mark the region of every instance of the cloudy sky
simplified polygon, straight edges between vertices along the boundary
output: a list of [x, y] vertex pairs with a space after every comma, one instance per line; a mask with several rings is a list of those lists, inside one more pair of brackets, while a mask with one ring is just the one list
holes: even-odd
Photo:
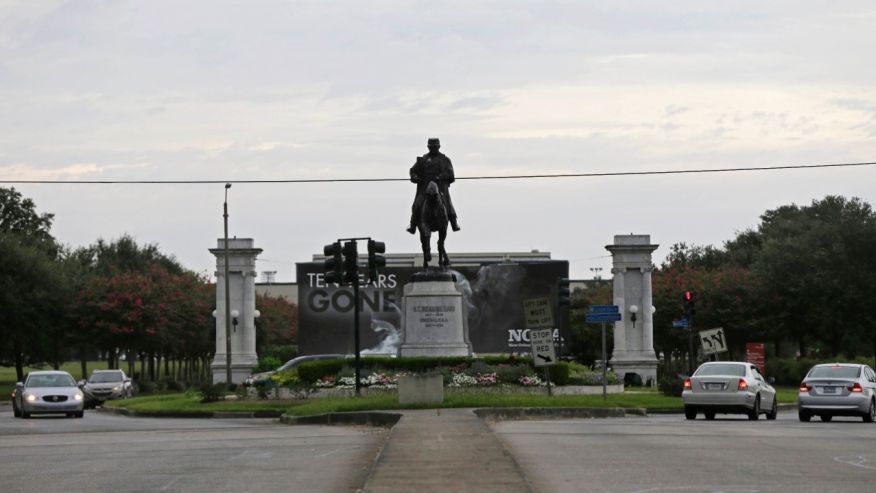
[[[240, 1], [0, 0], [0, 180], [256, 180], [404, 178], [429, 137], [439, 137], [459, 177], [516, 174], [627, 172], [876, 161], [876, 3], [871, 1], [635, 2]], [[588, 278], [593, 267], [611, 268], [604, 246], [617, 234], [651, 233], [658, 264], [674, 242], [721, 245], [737, 232], [755, 226], [764, 210], [791, 203], [806, 204], [830, 194], [859, 197], [876, 206], [875, 166], [847, 168], [710, 174], [525, 180], [460, 180], [450, 187], [463, 230], [447, 238], [449, 251], [549, 251], [556, 259], [569, 259], [572, 278]], [[235, 184], [229, 194], [230, 234], [254, 239], [263, 252], [258, 270], [278, 270], [277, 281], [293, 281], [295, 261], [305, 261], [338, 236], [369, 236], [386, 241], [389, 253], [418, 251], [418, 242], [404, 231], [415, 186], [405, 183]], [[208, 251], [222, 234], [223, 184], [93, 185], [8, 183], [35, 200], [40, 211], [55, 213], [54, 235], [73, 247], [129, 233], [142, 243], [155, 243], [192, 270], [212, 273], [216, 262]]]

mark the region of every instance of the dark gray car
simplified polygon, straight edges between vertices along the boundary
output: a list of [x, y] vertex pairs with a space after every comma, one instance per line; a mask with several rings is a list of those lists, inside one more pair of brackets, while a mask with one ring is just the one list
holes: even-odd
[[133, 387], [131, 381], [123, 371], [119, 369], [114, 369], [110, 370], [94, 370], [90, 378], [81, 386], [86, 398], [86, 406], [93, 408], [98, 405], [102, 405], [104, 401], [114, 399], [122, 399], [134, 396]]

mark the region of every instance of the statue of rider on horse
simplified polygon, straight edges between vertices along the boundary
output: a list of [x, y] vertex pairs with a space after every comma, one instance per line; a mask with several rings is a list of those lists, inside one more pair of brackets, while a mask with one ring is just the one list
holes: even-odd
[[430, 138], [427, 143], [428, 153], [418, 158], [410, 171], [410, 180], [418, 185], [412, 209], [411, 219], [407, 231], [414, 235], [419, 228], [424, 260], [425, 269], [431, 259], [430, 242], [431, 233], [436, 231], [439, 235], [438, 242], [439, 264], [443, 269], [450, 265], [444, 246], [448, 222], [454, 231], [459, 231], [456, 212], [449, 194], [449, 185], [455, 181], [454, 172], [450, 159], [439, 151], [440, 145], [439, 138]]

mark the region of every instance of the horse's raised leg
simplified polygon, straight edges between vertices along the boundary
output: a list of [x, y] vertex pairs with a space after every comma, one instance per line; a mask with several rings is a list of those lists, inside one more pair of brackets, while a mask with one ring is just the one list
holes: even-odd
[[439, 264], [442, 268], [446, 269], [450, 264], [444, 245], [444, 243], [446, 236], [446, 227], [439, 231], [439, 237], [437, 243], [437, 247], [439, 255]]
[[424, 269], [428, 268], [429, 261], [431, 261], [430, 240], [430, 232], [425, 231], [421, 230], [420, 236], [423, 255], [423, 267]]

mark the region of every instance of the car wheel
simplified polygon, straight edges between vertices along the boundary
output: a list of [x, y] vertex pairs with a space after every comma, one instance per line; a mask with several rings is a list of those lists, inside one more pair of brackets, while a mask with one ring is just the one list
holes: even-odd
[[803, 410], [798, 410], [798, 416], [800, 421], [803, 422], [809, 422], [811, 418], [811, 414]]
[[684, 411], [685, 416], [687, 420], [692, 420], [696, 419], [697, 412], [695, 408], [689, 406], [685, 406]]
[[75, 417], [78, 418], [83, 418], [84, 416], [84, 411], [80, 411], [76, 413], [75, 412]]
[[13, 414], [15, 418], [20, 418], [21, 416], [21, 412], [18, 408], [18, 407], [13, 404]]
[[876, 417], [876, 401], [871, 400], [870, 406], [868, 411], [863, 417], [863, 421], [867, 423], [872, 423]]
[[820, 415], [820, 417], [821, 421], [826, 422], [830, 422], [832, 419], [832, 415]]
[[717, 414], [713, 411], [709, 411], [704, 413], [707, 420], [714, 420], [716, 415]]
[[31, 414], [22, 410], [21, 413], [21, 418], [25, 419], [29, 419], [31, 416]]
[[761, 411], [760, 408], [760, 397], [761, 396], [757, 395], [752, 410], [748, 414], [748, 420], [758, 420]]
[[777, 417], [778, 410], [777, 405], [777, 401], [774, 395], [773, 402], [771, 408], [771, 409], [767, 414], [766, 416], [768, 420], [775, 420]]

